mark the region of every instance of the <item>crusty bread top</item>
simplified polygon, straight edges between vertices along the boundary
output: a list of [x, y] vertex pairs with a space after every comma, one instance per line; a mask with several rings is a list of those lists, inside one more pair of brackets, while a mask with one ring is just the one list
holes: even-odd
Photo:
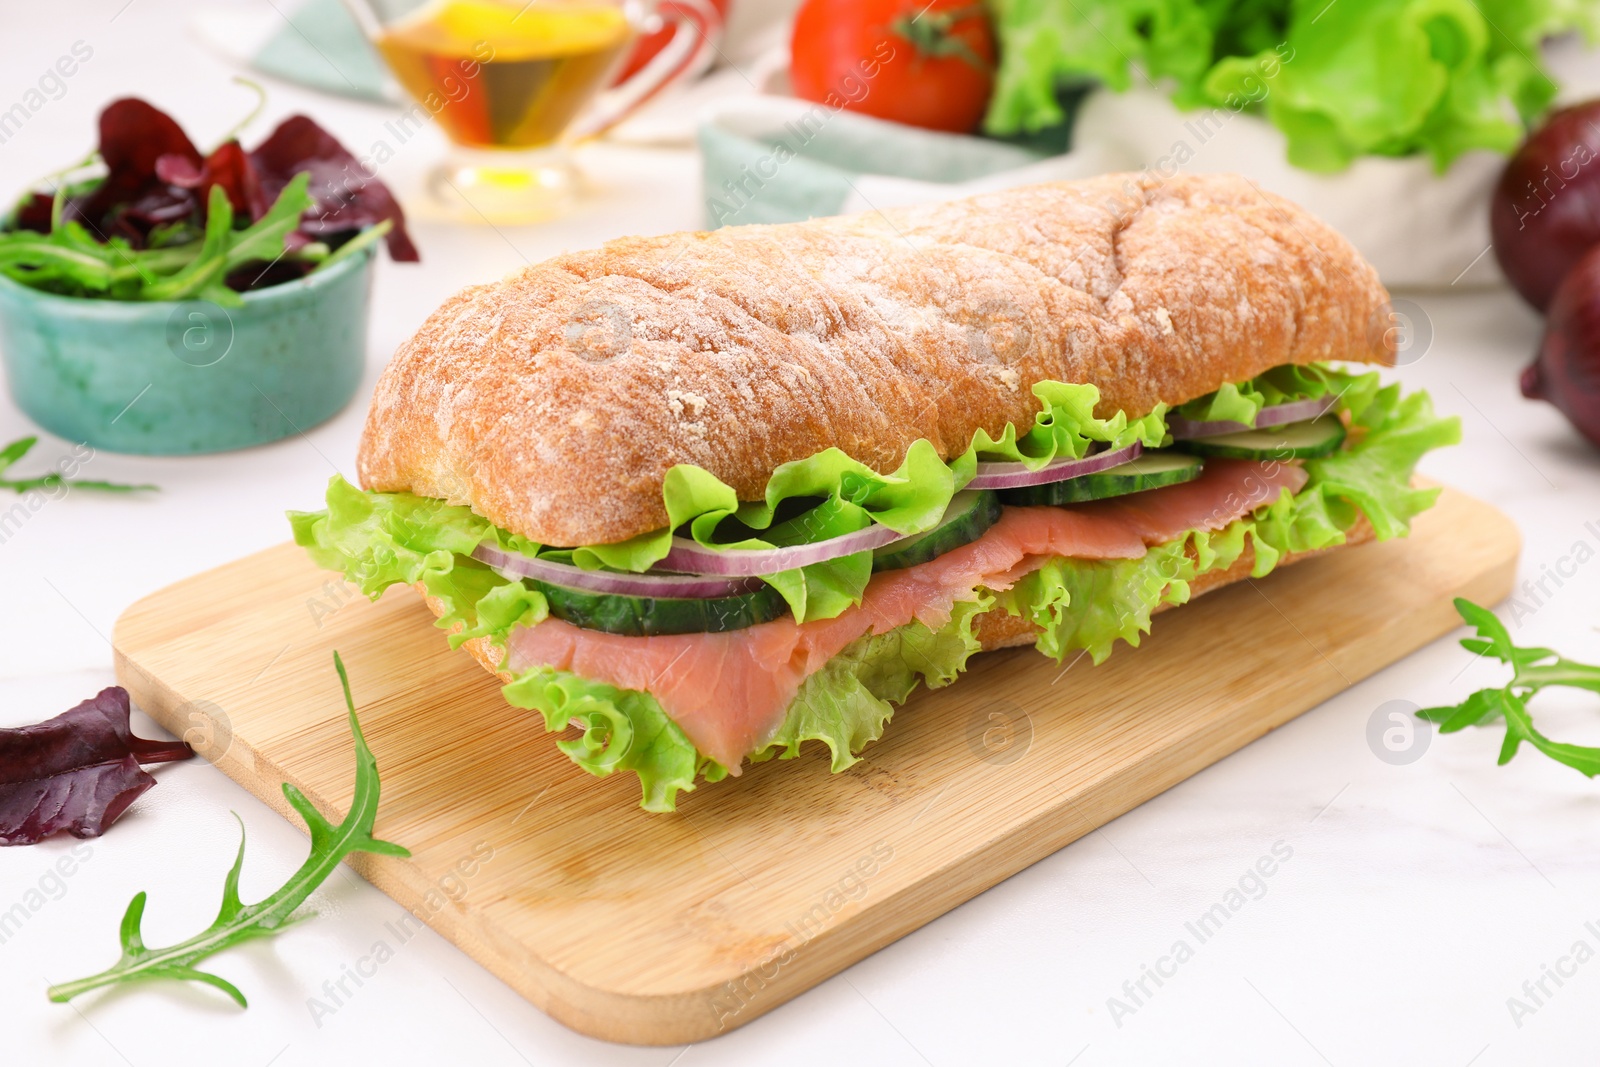
[[1103, 414], [1184, 402], [1281, 364], [1333, 359], [1390, 362], [1387, 297], [1374, 271], [1345, 240], [1294, 205], [1231, 175], [1158, 177], [1135, 174], [1014, 189], [960, 201], [800, 223], [616, 240], [597, 250], [563, 255], [453, 296], [397, 353], [378, 385], [360, 446], [359, 475], [366, 488], [410, 492], [466, 504], [497, 525], [545, 544], [576, 545], [619, 541], [665, 525], [660, 489], [666, 470], [678, 463], [701, 465], [748, 499], [758, 499], [773, 468], [833, 445], [880, 471], [895, 469], [914, 440], [928, 437], [946, 458], [964, 451], [978, 427], [998, 435], [1008, 421], [1028, 427], [1039, 407], [1029, 387], [1047, 379], [1098, 385]]

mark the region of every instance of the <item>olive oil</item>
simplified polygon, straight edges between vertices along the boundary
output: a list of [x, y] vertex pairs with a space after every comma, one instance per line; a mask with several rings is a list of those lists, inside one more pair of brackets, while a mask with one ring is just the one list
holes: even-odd
[[471, 147], [524, 149], [552, 144], [604, 83], [633, 39], [634, 30], [620, 6], [590, 0], [506, 0], [437, 0], [389, 27], [375, 44], [401, 84], [432, 113], [443, 130], [456, 143]]

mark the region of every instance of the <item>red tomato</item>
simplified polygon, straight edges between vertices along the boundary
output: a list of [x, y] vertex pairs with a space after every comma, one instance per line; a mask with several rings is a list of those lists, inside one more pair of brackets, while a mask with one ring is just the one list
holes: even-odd
[[797, 14], [792, 33], [790, 78], [795, 94], [801, 98], [915, 126], [957, 133], [971, 132], [982, 120], [992, 88], [996, 51], [992, 30], [980, 0], [806, 0]]

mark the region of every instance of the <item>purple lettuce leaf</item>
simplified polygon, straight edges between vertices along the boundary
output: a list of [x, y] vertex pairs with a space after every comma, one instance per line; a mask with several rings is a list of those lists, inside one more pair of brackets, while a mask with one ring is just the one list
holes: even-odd
[[191, 758], [193, 751], [186, 743], [141, 739], [131, 734], [129, 694], [122, 687], [110, 687], [55, 718], [30, 726], [0, 730], [0, 845], [33, 844], [63, 830], [81, 838], [99, 836], [144, 792], [156, 783], [139, 765]]
[[175, 120], [149, 103], [137, 98], [122, 98], [111, 103], [100, 114], [98, 151], [108, 171], [105, 179], [83, 197], [71, 199], [65, 207], [64, 219], [83, 221], [102, 240], [116, 235], [127, 239], [136, 248], [143, 248], [154, 227], [189, 218], [198, 213], [200, 202], [192, 191], [166, 183], [157, 172], [157, 163], [164, 155], [182, 159], [198, 168], [203, 158]]
[[388, 218], [394, 226], [385, 239], [390, 256], [397, 262], [417, 262], [420, 257], [406, 230], [403, 212], [388, 188], [370, 173], [342, 144], [307, 115], [294, 115], [284, 121], [249, 154], [268, 204], [276, 199], [283, 187], [298, 173], [310, 173], [309, 191], [319, 206], [303, 214], [299, 231], [313, 239], [335, 243]]
[[267, 198], [263, 192], [258, 174], [248, 155], [237, 140], [229, 140], [218, 147], [199, 164], [178, 153], [160, 156], [155, 163], [156, 174], [169, 185], [193, 191], [201, 203], [208, 203], [212, 185], [222, 185], [236, 216], [254, 222], [266, 214], [277, 197]]

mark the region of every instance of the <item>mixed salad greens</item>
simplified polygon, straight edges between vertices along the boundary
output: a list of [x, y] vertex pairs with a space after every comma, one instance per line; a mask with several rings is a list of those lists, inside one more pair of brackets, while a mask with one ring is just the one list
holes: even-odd
[[1577, 29], [1592, 38], [1600, 31], [1600, 8], [1580, 0], [1234, 0], [993, 0], [1001, 58], [985, 128], [996, 135], [1035, 131], [1064, 121], [1060, 89], [1094, 82], [1122, 92], [1144, 77], [1167, 90], [1180, 108], [1248, 109], [1264, 116], [1287, 136], [1289, 162], [1315, 172], [1337, 172], [1361, 156], [1428, 155], [1441, 172], [1462, 153], [1477, 148], [1509, 153], [1555, 97], [1557, 86], [1539, 59], [1543, 39]]
[[355, 256], [382, 239], [395, 260], [416, 261], [419, 257], [405, 230], [403, 213], [388, 190], [328, 133], [304, 115], [287, 119], [248, 153], [233, 136], [203, 156], [172, 118], [140, 99], [126, 98], [109, 104], [100, 115], [99, 147], [84, 163], [52, 178], [54, 191], [27, 194], [0, 227], [0, 274], [29, 287], [65, 296], [137, 301], [208, 300], [223, 306], [238, 306], [242, 293], [290, 281]]
[[[1100, 662], [1119, 639], [1135, 645], [1161, 602], [1183, 603], [1195, 577], [1233, 565], [1249, 547], [1255, 576], [1269, 573], [1284, 555], [1339, 544], [1363, 516], [1381, 540], [1403, 535], [1438, 492], [1411, 486], [1411, 473], [1424, 452], [1459, 440], [1458, 422], [1435, 416], [1428, 396], [1382, 385], [1377, 373], [1353, 374], [1323, 364], [1291, 372], [1282, 368], [1209, 397], [1190, 411], [1249, 420], [1273, 399], [1324, 400], [1350, 428], [1306, 461], [1307, 484], [1216, 533], [1193, 532], [1130, 560], [1054, 560], [999, 595], [981, 591], [936, 632], [918, 623], [859, 639], [805, 682], [772, 743], [753, 758], [793, 757], [805, 739], [827, 743], [836, 769], [847, 765], [919, 679], [932, 687], [951, 681], [978, 647], [971, 624], [986, 609], [1024, 616], [1042, 627], [1039, 649], [1058, 658], [1082, 649]], [[888, 514], [902, 532], [925, 530], [943, 516], [953, 495], [969, 483], [982, 462], [1046, 465], [1058, 456], [1142, 441], [1168, 443], [1164, 410], [1139, 419], [1096, 417], [1094, 387], [1046, 382], [1035, 390], [1042, 408], [1030, 432], [980, 438], [947, 465], [928, 449], [890, 476], [878, 475], [832, 450], [778, 469], [759, 505], [739, 504], [732, 490], [702, 469], [674, 467], [664, 492], [673, 527], [615, 546], [549, 549], [491, 525], [468, 508], [406, 493], [363, 492], [336, 476], [329, 484], [327, 511], [290, 514], [295, 537], [321, 566], [342, 572], [372, 598], [392, 584], [419, 584], [444, 607], [440, 620], [453, 647], [483, 637], [502, 650], [512, 628], [533, 625], [552, 615], [552, 602], [536, 581], [512, 580], [472, 557], [480, 542], [525, 555], [552, 554], [582, 566], [642, 570], [658, 560], [674, 532], [732, 549], [747, 544], [788, 500], [811, 501], [831, 519], [815, 528], [820, 536]], [[509, 703], [540, 712], [552, 731], [578, 726], [582, 735], [559, 743], [568, 756], [595, 775], [630, 769], [639, 776], [649, 810], [672, 810], [677, 792], [728, 773], [696, 748], [651, 695], [542, 666], [526, 672], [504, 688]], [[793, 609], [798, 621], [833, 617], [860, 600], [873, 571], [873, 552], [828, 562], [825, 581], [806, 575], [761, 577], [774, 585], [805, 582], [808, 594]]]

